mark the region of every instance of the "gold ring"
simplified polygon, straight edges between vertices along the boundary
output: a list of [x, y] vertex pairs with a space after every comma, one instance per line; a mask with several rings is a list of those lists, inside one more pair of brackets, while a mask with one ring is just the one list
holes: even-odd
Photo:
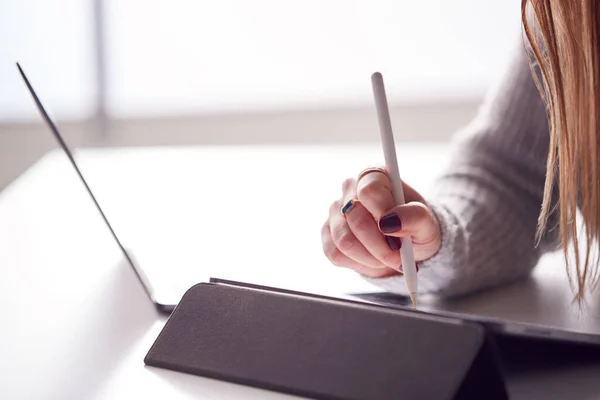
[[367, 168], [360, 172], [360, 173], [358, 177], [358, 181], [368, 174], [373, 172], [382, 173], [387, 175], [387, 171], [382, 168], [376, 167], [369, 167], [371, 168]]
[[340, 209], [342, 215], [345, 216], [355, 207], [355, 205], [359, 203], [359, 200], [356, 198], [352, 198], [354, 199], [351, 199], [341, 207], [341, 211]]

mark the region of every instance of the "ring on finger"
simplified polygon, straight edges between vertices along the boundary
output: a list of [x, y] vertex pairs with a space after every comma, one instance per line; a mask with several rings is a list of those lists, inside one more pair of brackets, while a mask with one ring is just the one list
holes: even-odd
[[341, 207], [341, 211], [340, 209], [342, 215], [345, 216], [359, 203], [359, 200], [356, 198], [352, 198]]
[[387, 175], [387, 173], [383, 168], [375, 167], [369, 167], [360, 172], [360, 173], [357, 180], [361, 180], [364, 176], [370, 173], [376, 172], [378, 173], [382, 173]]

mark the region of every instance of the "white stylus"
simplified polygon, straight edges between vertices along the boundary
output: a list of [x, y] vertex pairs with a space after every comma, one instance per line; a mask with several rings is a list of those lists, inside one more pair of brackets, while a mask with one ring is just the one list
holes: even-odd
[[[384, 84], [382, 75], [377, 71], [371, 77], [378, 120], [386, 168], [392, 187], [392, 192], [395, 203], [399, 205], [405, 204], [405, 199], [397, 159], [393, 134]], [[418, 283], [416, 266], [412, 244], [410, 236], [402, 238], [401, 255], [403, 272], [407, 286], [414, 308], [416, 308], [417, 303]]]

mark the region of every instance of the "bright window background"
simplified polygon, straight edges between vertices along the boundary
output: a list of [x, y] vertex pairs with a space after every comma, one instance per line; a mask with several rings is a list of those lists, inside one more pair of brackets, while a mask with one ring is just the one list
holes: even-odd
[[16, 68], [15, 62], [19, 61], [40, 96], [57, 119], [79, 119], [87, 117], [93, 111], [96, 92], [94, 81], [94, 72], [92, 40], [92, 2], [88, 0], [0, 0], [0, 121], [39, 121], [37, 112]]
[[[504, 65], [509, 51], [520, 40], [518, 0], [431, 0], [426, 2], [402, 0], [321, 1], [231, 0], [105, 0], [105, 16], [108, 108], [111, 116], [122, 117], [225, 113], [279, 108], [334, 107], [371, 102], [369, 75], [376, 70], [383, 72], [392, 102], [425, 102], [442, 99], [479, 99]], [[92, 0], [1, 0], [0, 10], [0, 121], [35, 120], [37, 116], [13, 63], [20, 61], [44, 101], [57, 119], [81, 119], [90, 116], [95, 106], [93, 27]]]
[[420, 102], [441, 99], [480, 98], [506, 61], [507, 54], [520, 38], [520, 0], [431, 0], [426, 2], [410, 0], [313, 0], [293, 1], [259, 0], [250, 1], [236, 0], [203, 1], [195, 0], [108, 0], [109, 96], [109, 111], [117, 116], [204, 113], [240, 110], [326, 106], [371, 102], [369, 75], [376, 70], [383, 72], [392, 101]]

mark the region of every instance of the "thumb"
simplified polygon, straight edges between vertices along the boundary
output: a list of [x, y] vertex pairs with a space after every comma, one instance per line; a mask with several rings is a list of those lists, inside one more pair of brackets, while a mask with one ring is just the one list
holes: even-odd
[[411, 236], [413, 243], [418, 244], [428, 243], [435, 240], [440, 237], [440, 231], [439, 224], [436, 218], [429, 208], [424, 204], [420, 202], [410, 202], [403, 205], [397, 206], [385, 212], [378, 222], [379, 229], [384, 234], [388, 236], [402, 237]]

